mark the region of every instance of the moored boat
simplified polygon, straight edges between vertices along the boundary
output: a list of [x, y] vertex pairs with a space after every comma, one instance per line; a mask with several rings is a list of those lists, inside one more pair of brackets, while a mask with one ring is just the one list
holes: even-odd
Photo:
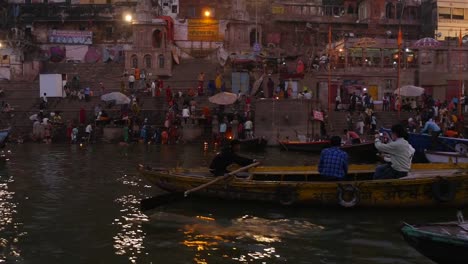
[[[468, 152], [468, 139], [462, 138], [445, 137], [441, 136], [438, 137], [436, 142], [433, 142], [432, 136], [428, 134], [409, 133], [409, 137], [408, 142], [415, 148], [416, 152], [423, 153], [428, 149], [436, 151], [453, 151], [455, 150], [459, 152], [466, 153]], [[391, 133], [390, 129], [381, 128], [380, 131], [385, 132]]]
[[404, 224], [400, 230], [406, 242], [423, 255], [435, 262], [439, 264], [464, 264], [468, 263], [468, 223], [450, 222], [445, 223], [440, 223], [417, 225]]
[[290, 151], [300, 151], [313, 152], [320, 153], [321, 150], [330, 146], [330, 142], [329, 140], [309, 141], [308, 142], [304, 141], [292, 141], [287, 140], [283, 141], [278, 141], [280, 146], [285, 150]]
[[427, 151], [427, 149], [424, 153], [427, 160], [432, 163], [468, 163], [468, 155], [457, 152], [432, 151]]
[[[371, 180], [376, 165], [351, 165], [348, 174], [351, 180], [335, 182], [326, 182], [318, 181], [317, 167], [259, 167], [250, 170], [247, 178], [234, 177], [228, 182], [219, 182], [199, 191], [195, 195], [226, 199], [260, 201], [278, 203], [286, 205], [295, 204], [304, 204], [314, 206], [373, 207], [412, 207], [435, 206], [459, 206], [468, 203], [466, 199], [468, 195], [468, 165], [438, 164], [414, 164], [410, 175], [404, 178], [388, 180]], [[140, 165], [140, 173], [153, 184], [164, 190], [171, 192], [182, 192], [209, 182], [214, 179], [206, 168], [192, 169], [177, 168], [165, 170], [154, 170]]]
[[8, 129], [4, 129], [0, 130], [0, 148], [4, 147], [6, 141], [9, 135], [10, 131], [9, 127]]

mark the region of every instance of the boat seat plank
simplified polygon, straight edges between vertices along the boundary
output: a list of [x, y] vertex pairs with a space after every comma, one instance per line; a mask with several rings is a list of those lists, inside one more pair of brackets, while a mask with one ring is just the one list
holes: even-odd
[[431, 170], [417, 171], [413, 171], [408, 174], [408, 176], [400, 178], [401, 179], [405, 179], [424, 178], [440, 176], [445, 177], [454, 176], [458, 176], [461, 172], [462, 174], [463, 170], [457, 169], [453, 169], [451, 170]]
[[[252, 174], [259, 175], [319, 175], [319, 172], [317, 171], [261, 171], [257, 172], [257, 171]], [[372, 169], [373, 170], [358, 170], [348, 171], [348, 175], [361, 174], [369, 173], [373, 173], [376, 171]]]

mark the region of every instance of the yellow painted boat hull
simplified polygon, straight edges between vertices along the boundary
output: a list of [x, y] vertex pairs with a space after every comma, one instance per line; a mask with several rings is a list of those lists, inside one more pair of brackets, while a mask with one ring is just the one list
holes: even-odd
[[[236, 177], [229, 181], [219, 182], [197, 192], [193, 195], [234, 200], [242, 200], [272, 202], [285, 205], [300, 204], [315, 206], [372, 207], [445, 207], [465, 205], [468, 201], [468, 165], [440, 164], [414, 164], [412, 170], [411, 175], [405, 178], [388, 180], [372, 180], [368, 179], [375, 169], [375, 165], [351, 165], [348, 173], [354, 180], [331, 182], [317, 181], [317, 168], [313, 166], [307, 167], [257, 167], [249, 171], [249, 177], [240, 178]], [[140, 166], [140, 173], [153, 184], [168, 192], [183, 192], [213, 180], [213, 178], [205, 168], [193, 169], [184, 169], [178, 168], [166, 170], [154, 170]]]

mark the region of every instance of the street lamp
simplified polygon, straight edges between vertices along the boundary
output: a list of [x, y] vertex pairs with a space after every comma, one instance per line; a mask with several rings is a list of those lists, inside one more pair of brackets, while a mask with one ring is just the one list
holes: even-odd
[[131, 23], [133, 18], [131, 14], [126, 14], [125, 13], [124, 18], [125, 21], [130, 23], [130, 21]]
[[208, 18], [211, 17], [211, 13], [210, 10], [205, 10], [204, 12], [204, 16]]

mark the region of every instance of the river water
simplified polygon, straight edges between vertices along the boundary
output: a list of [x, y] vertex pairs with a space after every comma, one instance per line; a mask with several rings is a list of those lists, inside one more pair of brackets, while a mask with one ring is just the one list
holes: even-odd
[[[138, 209], [140, 199], [154, 195], [160, 191], [138, 176], [136, 169], [138, 163], [156, 166], [172, 166], [193, 167], [207, 164], [214, 154], [213, 150], [205, 151], [201, 146], [153, 146], [137, 145], [126, 147], [111, 145], [94, 145], [83, 148], [67, 145], [43, 145], [26, 144], [7, 146], [11, 151], [10, 160], [0, 166], [0, 263], [54, 264], [93, 263], [167, 263], [171, 264], [198, 263], [218, 264], [229, 263], [346, 263], [366, 264], [409, 263], [414, 264], [431, 263], [407, 245], [397, 231], [401, 221], [416, 222], [455, 220], [455, 210], [359, 210], [296, 208], [250, 203], [230, 202], [192, 198], [142, 214]], [[264, 165], [300, 165], [311, 164], [317, 160], [317, 156], [279, 151], [272, 148], [261, 154], [245, 153], [252, 157], [263, 159]]]

